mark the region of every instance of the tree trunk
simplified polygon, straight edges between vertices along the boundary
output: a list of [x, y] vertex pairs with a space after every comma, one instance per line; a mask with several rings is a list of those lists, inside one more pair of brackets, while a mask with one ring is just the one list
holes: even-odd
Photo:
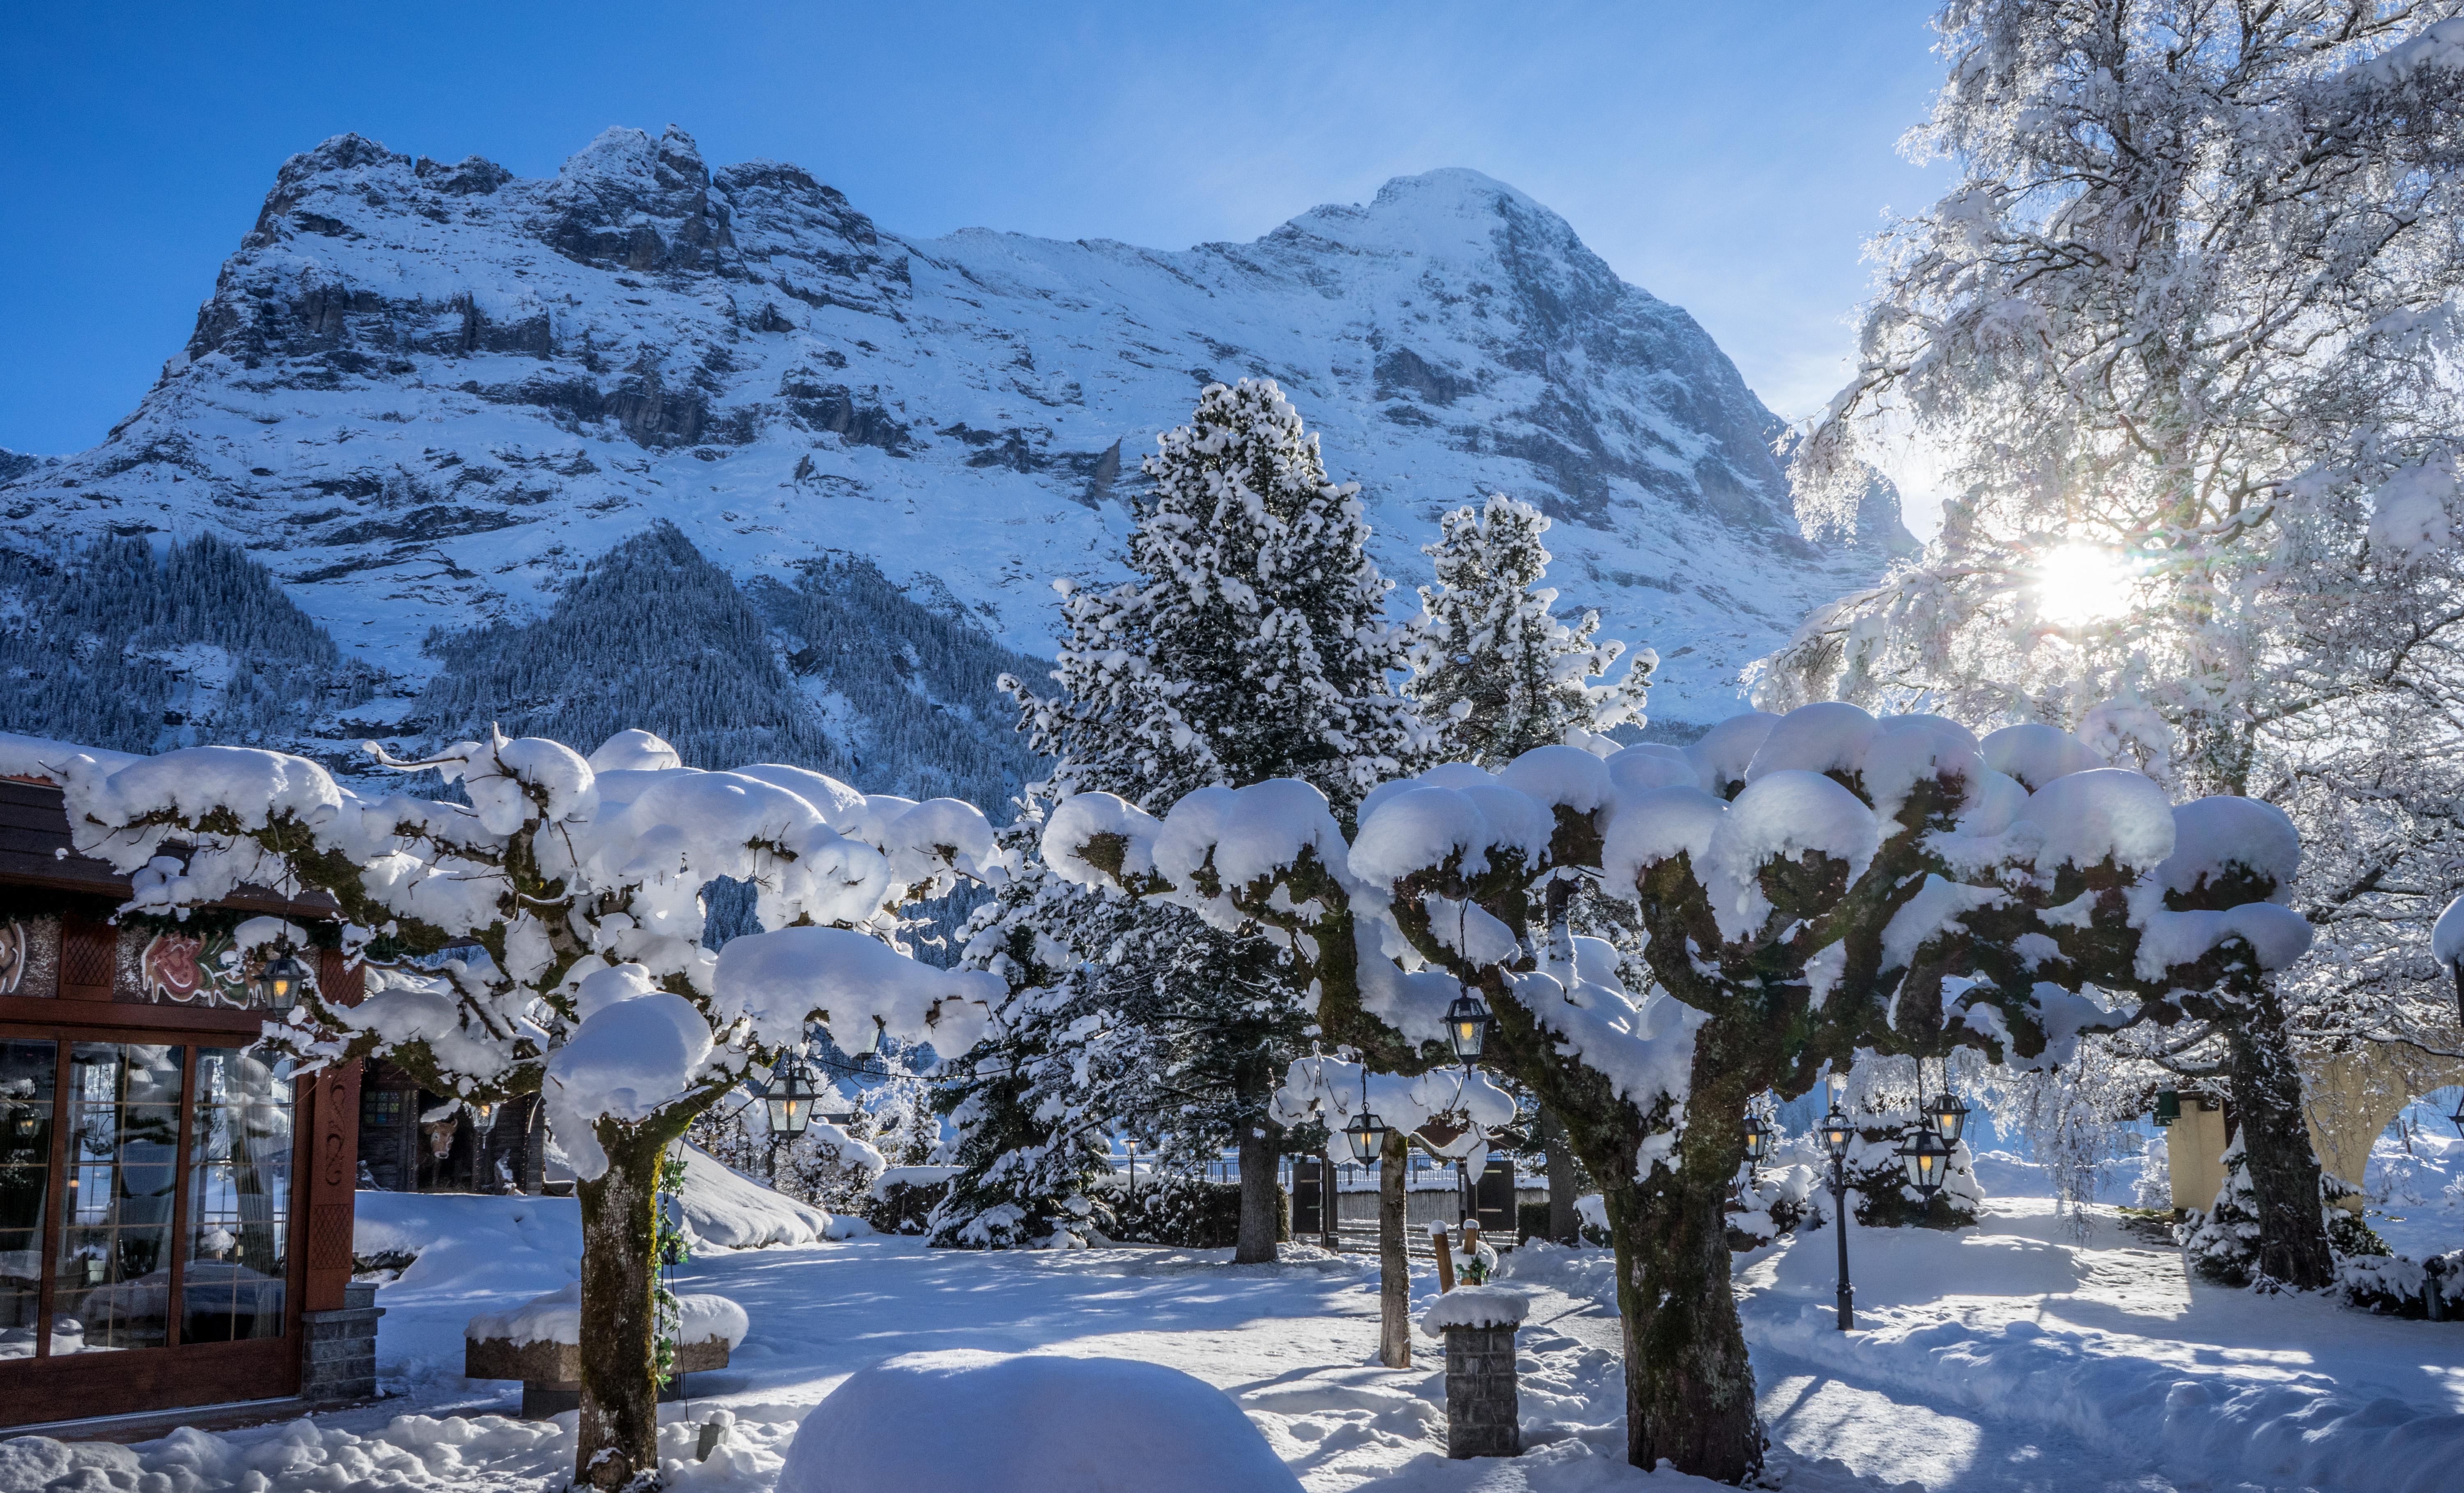
[[1648, 1470], [1665, 1459], [1679, 1470], [1720, 1482], [1741, 1483], [1758, 1472], [1764, 1462], [1753, 1379], [1731, 1285], [1731, 1256], [1725, 1228], [1729, 1178], [1741, 1154], [1723, 1172], [1718, 1163], [1727, 1148], [1703, 1142], [1724, 1123], [1700, 1094], [1679, 1174], [1662, 1186], [1655, 1176], [1652, 1197], [1633, 1182], [1601, 1178], [1618, 1272], [1629, 1416], [1629, 1461]]
[[1241, 1194], [1240, 1222], [1234, 1261], [1235, 1264], [1275, 1262], [1278, 1259], [1277, 1240], [1281, 1221], [1281, 1202], [1278, 1190], [1278, 1151], [1273, 1134], [1279, 1128], [1261, 1114], [1243, 1121], [1239, 1144]]
[[2233, 1090], [2260, 1228], [2258, 1270], [2274, 1280], [2303, 1289], [2324, 1288], [2335, 1282], [2333, 1255], [2324, 1225], [2320, 1165], [2312, 1147], [2301, 1105], [2302, 1083], [2284, 1027], [2281, 1009], [2272, 989], [2262, 985], [2244, 1019], [2226, 1022]]
[[1388, 1131], [1379, 1161], [1378, 1223], [1380, 1268], [1380, 1334], [1379, 1362], [1392, 1370], [1411, 1368], [1410, 1270], [1406, 1241], [1405, 1175], [1408, 1155], [1407, 1145], [1400, 1131]]
[[1544, 1107], [1539, 1113], [1549, 1196], [1547, 1237], [1557, 1243], [1572, 1245], [1579, 1242], [1579, 1221], [1575, 1207], [1577, 1187], [1574, 1159], [1567, 1143], [1564, 1126], [1553, 1111]]
[[614, 1125], [602, 1125], [598, 1131], [610, 1161], [605, 1175], [577, 1185], [583, 1227], [581, 1272], [581, 1401], [575, 1485], [618, 1490], [657, 1470], [656, 1346], [658, 1331], [653, 1296], [654, 1215], [662, 1139], [616, 1132]]

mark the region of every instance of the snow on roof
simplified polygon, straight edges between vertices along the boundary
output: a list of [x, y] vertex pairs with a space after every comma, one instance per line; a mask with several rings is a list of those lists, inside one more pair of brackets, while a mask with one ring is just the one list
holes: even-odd
[[141, 759], [135, 755], [4, 732], [0, 732], [0, 778], [14, 778], [64, 785], [68, 762], [79, 757], [87, 757], [108, 772]]

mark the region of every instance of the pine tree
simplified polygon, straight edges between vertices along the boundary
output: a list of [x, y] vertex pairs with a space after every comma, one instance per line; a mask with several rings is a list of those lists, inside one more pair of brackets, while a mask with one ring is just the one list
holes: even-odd
[[1420, 587], [1423, 613], [1414, 621], [1410, 656], [1414, 675], [1403, 691], [1442, 734], [1447, 757], [1496, 767], [1535, 747], [1560, 743], [1585, 745], [1624, 724], [1639, 726], [1656, 654], [1640, 649], [1620, 681], [1605, 678], [1626, 649], [1622, 641], [1597, 639], [1598, 614], [1589, 610], [1571, 627], [1553, 614], [1557, 591], [1541, 585], [1551, 557], [1541, 541], [1551, 521], [1535, 508], [1500, 494], [1479, 511], [1467, 505], [1441, 517], [1440, 540], [1422, 548], [1435, 563], [1437, 587]]
[[1354, 485], [1329, 482], [1314, 437], [1272, 380], [1242, 381], [1236, 387], [1208, 386], [1190, 424], [1164, 434], [1142, 469], [1154, 487], [1127, 557], [1136, 580], [1115, 588], [1069, 595], [1065, 611], [1070, 638], [1059, 654], [1053, 696], [1017, 691], [1037, 748], [1060, 759], [1054, 781], [1065, 793], [1100, 788], [1143, 805], [1165, 806], [1195, 788], [1296, 776], [1322, 789], [1342, 821], [1373, 785], [1416, 764], [1432, 745], [1411, 708], [1387, 683], [1406, 667], [1407, 635], [1383, 618], [1386, 582], [1365, 551], [1369, 531]]
[[[1384, 619], [1387, 582], [1370, 559], [1357, 485], [1330, 482], [1314, 437], [1270, 380], [1205, 389], [1190, 424], [1164, 434], [1143, 469], [1153, 487], [1129, 545], [1130, 582], [1065, 596], [1067, 631], [1047, 695], [1011, 680], [1035, 749], [1057, 758], [1048, 796], [1098, 789], [1159, 810], [1196, 788], [1297, 777], [1317, 786], [1345, 823], [1368, 789], [1428, 759], [1435, 737], [1388, 682], [1406, 667], [1406, 634]], [[1271, 1091], [1305, 1042], [1310, 1019], [1274, 944], [1252, 933], [1225, 933], [1181, 909], [1063, 888], [1016, 887], [974, 925], [970, 961], [1010, 977], [1019, 1019], [976, 1069], [986, 1077], [957, 1101], [965, 1165], [936, 1232], [997, 1242], [993, 1210], [1017, 1207], [1022, 1236], [1089, 1216], [1065, 1195], [1092, 1157], [1090, 1125], [1117, 1124], [1172, 1158], [1237, 1144], [1244, 1191], [1239, 1261], [1273, 1259], [1277, 1219], [1274, 1176], [1279, 1132], [1266, 1112]]]

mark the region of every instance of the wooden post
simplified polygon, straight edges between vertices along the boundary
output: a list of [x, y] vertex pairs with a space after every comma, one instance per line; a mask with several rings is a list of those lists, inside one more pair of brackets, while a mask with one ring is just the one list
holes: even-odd
[[1431, 1240], [1441, 1294], [1452, 1291], [1456, 1285], [1456, 1276], [1447, 1231], [1442, 1223], [1431, 1223], [1430, 1228]]

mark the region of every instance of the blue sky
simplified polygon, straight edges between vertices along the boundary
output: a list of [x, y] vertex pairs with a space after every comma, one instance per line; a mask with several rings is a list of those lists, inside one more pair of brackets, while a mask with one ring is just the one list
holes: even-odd
[[1811, 413], [1845, 377], [1852, 312], [1869, 284], [1859, 247], [1890, 210], [1921, 208], [1941, 183], [1895, 153], [1939, 82], [1925, 0], [1813, 3], [1276, 5], [983, 4], [285, 6], [231, 4], [18, 7], [0, 61], [0, 448], [58, 453], [95, 444], [137, 401], [179, 344], [286, 156], [347, 129], [439, 160], [478, 152], [524, 175], [545, 175], [607, 124], [684, 125], [715, 165], [761, 155], [802, 163], [890, 230], [931, 235], [969, 225], [1167, 247], [1256, 236], [1317, 203], [1364, 201], [1389, 176], [1465, 165], [1515, 185], [1560, 212], [1622, 276], [1693, 311], [1781, 414]]

